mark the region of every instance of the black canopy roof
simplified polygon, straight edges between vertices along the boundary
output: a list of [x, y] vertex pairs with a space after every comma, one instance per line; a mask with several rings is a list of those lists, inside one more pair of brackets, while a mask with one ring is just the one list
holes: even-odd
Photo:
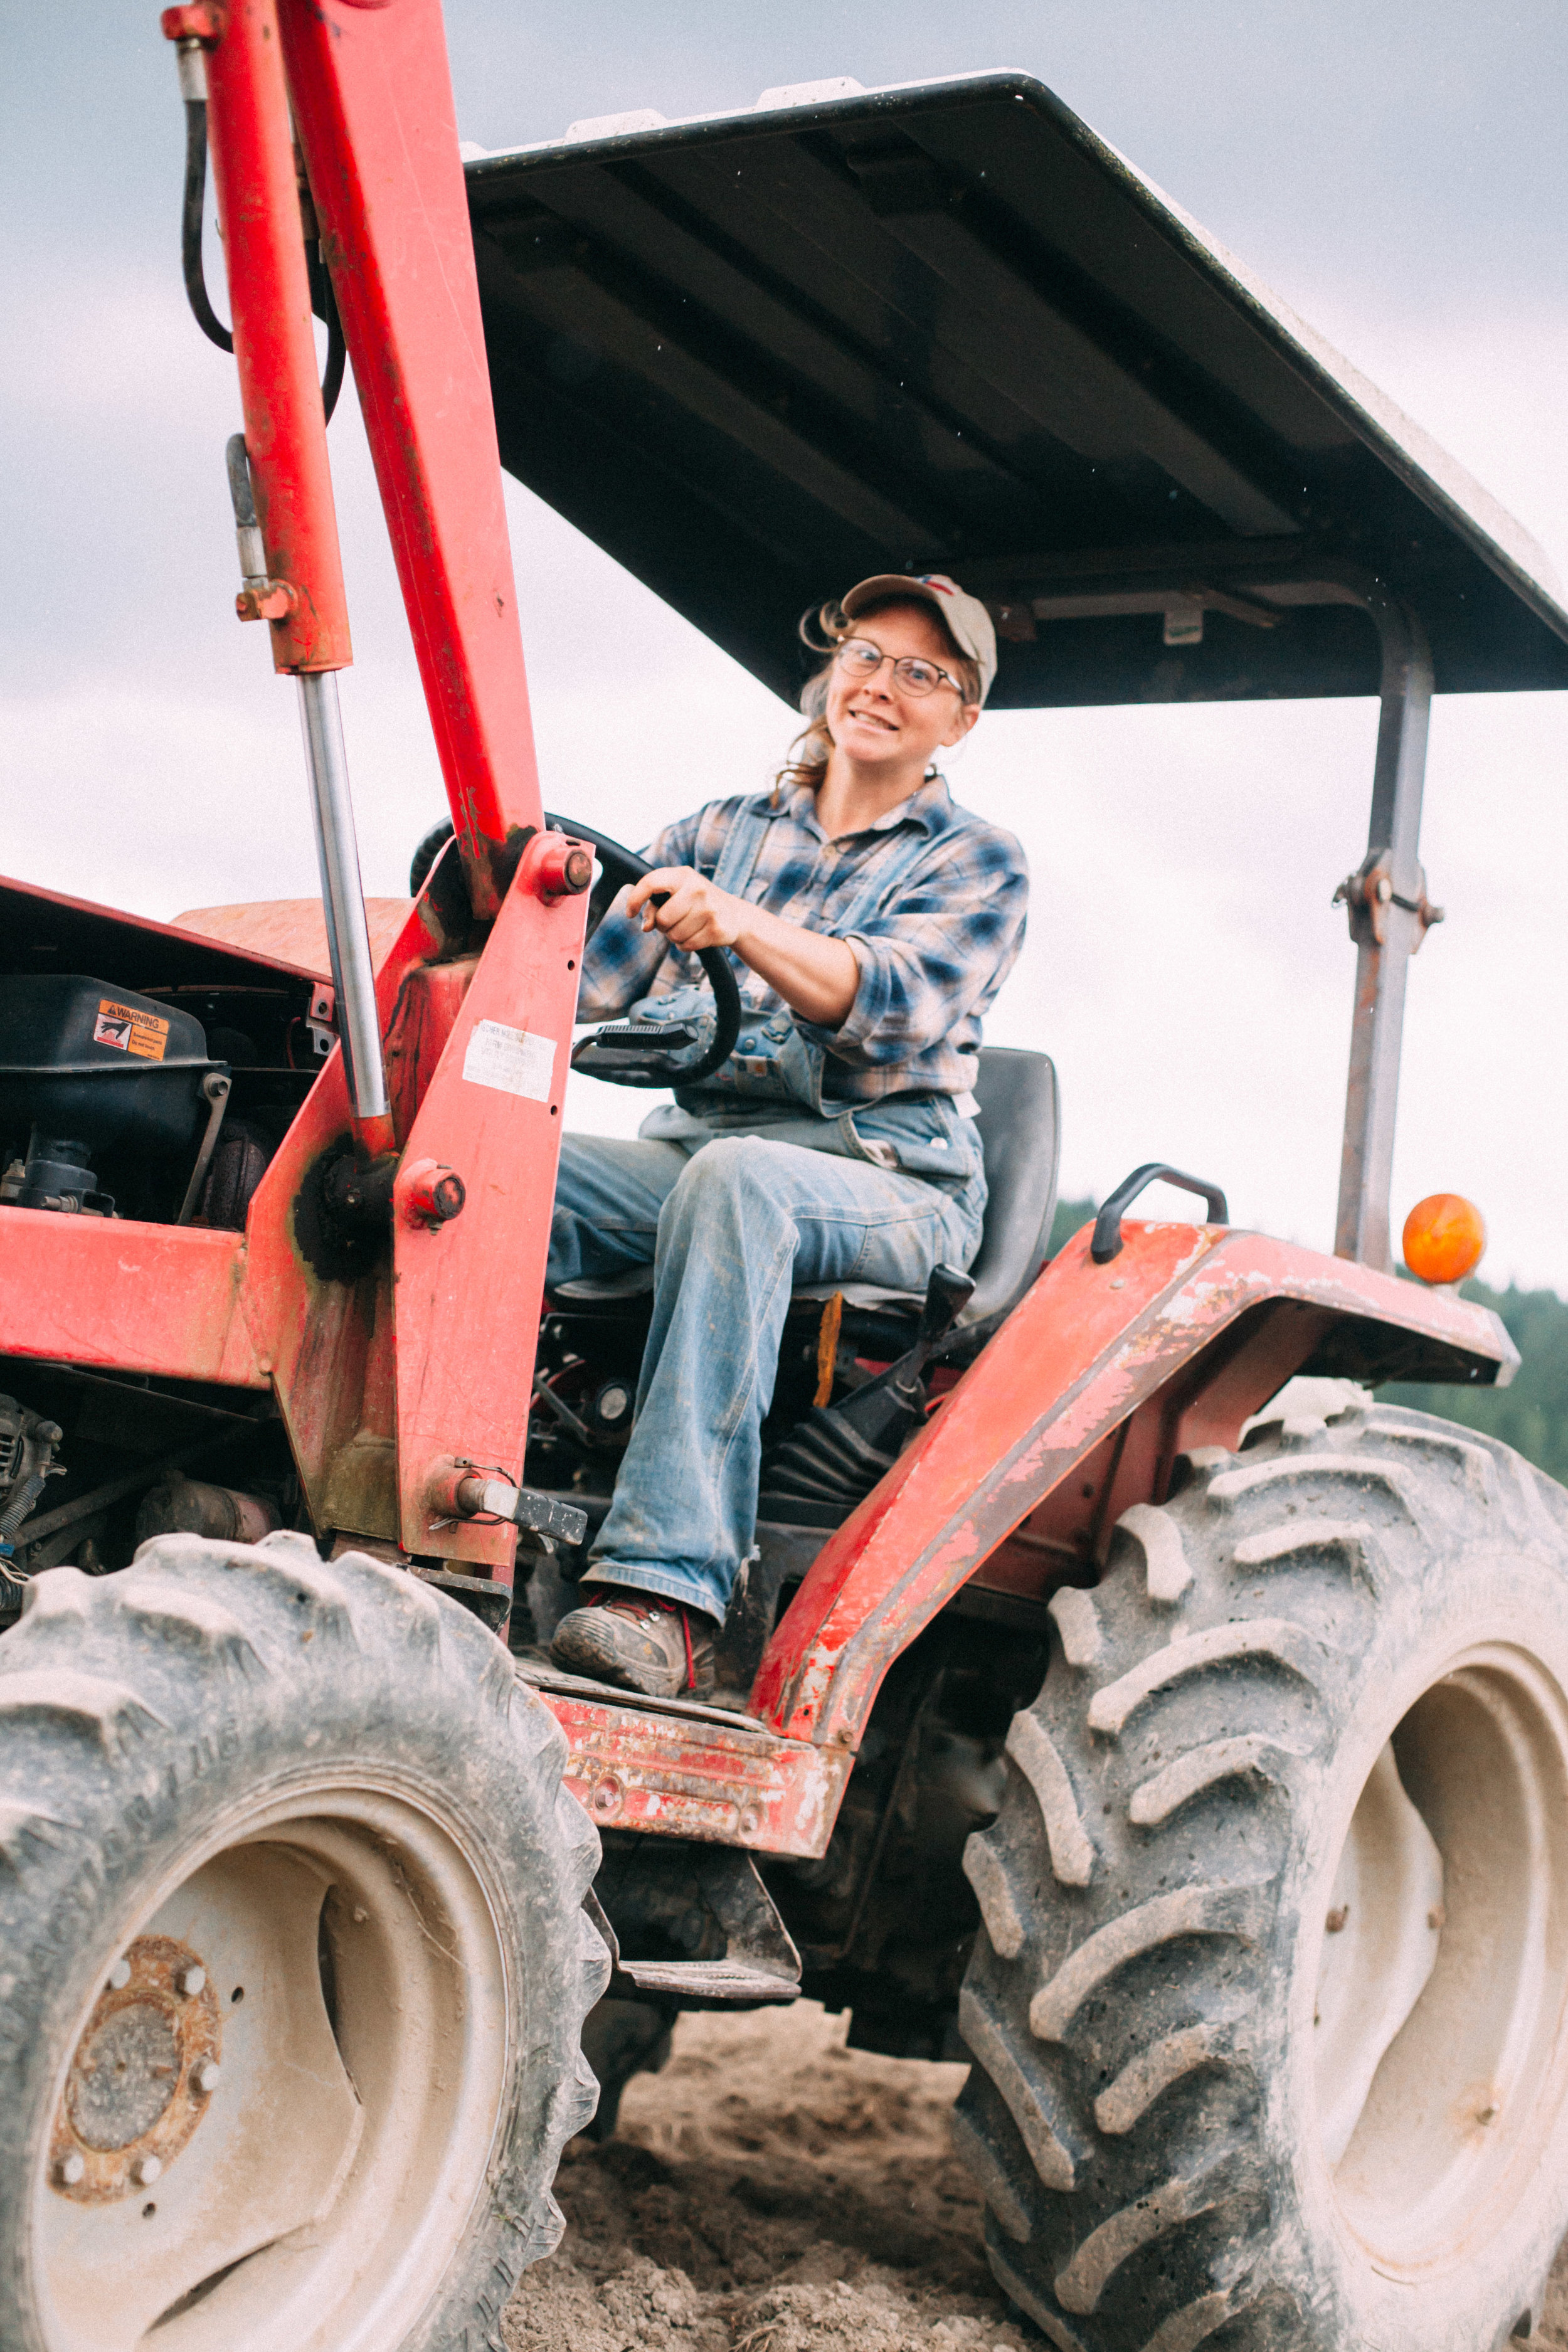
[[689, 123], [627, 127], [467, 163], [502, 458], [511, 471], [767, 684], [794, 698], [804, 659], [794, 632], [804, 609], [874, 571], [949, 571], [992, 604], [1003, 642], [994, 704], [1022, 706], [1371, 693], [1379, 684], [1378, 640], [1355, 598], [1373, 580], [1413, 604], [1429, 632], [1440, 691], [1568, 686], [1568, 614], [1543, 553], [1457, 465], [1037, 80], [989, 74], [939, 85], [815, 99]]

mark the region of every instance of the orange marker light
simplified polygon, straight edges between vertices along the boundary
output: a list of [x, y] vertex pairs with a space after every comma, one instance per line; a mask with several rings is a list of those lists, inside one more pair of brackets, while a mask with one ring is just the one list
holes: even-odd
[[1405, 1265], [1420, 1280], [1430, 1285], [1457, 1283], [1469, 1275], [1479, 1264], [1487, 1244], [1486, 1226], [1479, 1209], [1462, 1196], [1438, 1192], [1422, 1199], [1411, 1211], [1404, 1226], [1403, 1247]]

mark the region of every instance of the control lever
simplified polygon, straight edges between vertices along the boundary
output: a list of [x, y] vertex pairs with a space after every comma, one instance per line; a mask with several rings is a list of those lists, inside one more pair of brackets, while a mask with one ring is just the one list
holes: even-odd
[[921, 1365], [948, 1335], [976, 1288], [975, 1276], [940, 1262], [930, 1276], [911, 1355], [919, 1354]]
[[788, 1524], [834, 1526], [884, 1475], [923, 1416], [928, 1400], [921, 1374], [930, 1357], [945, 1340], [976, 1286], [973, 1276], [940, 1263], [931, 1275], [912, 1347], [889, 1368], [831, 1407], [814, 1407], [763, 1463], [759, 1517]]
[[927, 1384], [921, 1379], [928, 1360], [945, 1340], [975, 1292], [975, 1276], [960, 1273], [956, 1265], [933, 1265], [910, 1350], [836, 1406], [838, 1412], [875, 1445], [891, 1436], [902, 1413], [925, 1411]]
[[852, 1408], [884, 1389], [900, 1401], [904, 1410], [922, 1409], [925, 1400], [921, 1373], [931, 1355], [946, 1339], [975, 1288], [974, 1276], [940, 1262], [931, 1274], [912, 1347], [888, 1370], [846, 1399], [840, 1410], [859, 1425]]
[[905, 1433], [899, 1423], [924, 1411], [926, 1398], [921, 1374], [930, 1357], [949, 1334], [975, 1287], [974, 1277], [950, 1265], [938, 1263], [930, 1277], [913, 1346], [883, 1372], [846, 1397], [835, 1412], [869, 1444], [896, 1451]]

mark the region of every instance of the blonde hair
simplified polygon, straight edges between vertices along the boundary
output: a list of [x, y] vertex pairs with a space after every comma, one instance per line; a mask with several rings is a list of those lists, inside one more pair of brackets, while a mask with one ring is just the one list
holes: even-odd
[[798, 703], [807, 723], [791, 743], [785, 759], [773, 779], [774, 800], [782, 789], [803, 785], [815, 792], [823, 782], [835, 741], [826, 722], [827, 686], [837, 647], [864, 621], [890, 607], [907, 605], [930, 614], [948, 642], [950, 666], [965, 704], [978, 704], [983, 697], [980, 667], [956, 646], [939, 611], [922, 600], [890, 593], [850, 620], [835, 599], [804, 614], [797, 633], [809, 648], [826, 656], [805, 681]]

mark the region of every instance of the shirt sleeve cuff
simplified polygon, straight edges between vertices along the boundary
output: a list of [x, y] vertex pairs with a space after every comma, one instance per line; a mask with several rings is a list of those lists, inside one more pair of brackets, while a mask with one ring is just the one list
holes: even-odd
[[856, 958], [859, 975], [856, 995], [843, 1022], [836, 1029], [806, 1022], [796, 1016], [795, 1026], [803, 1037], [842, 1060], [864, 1066], [877, 1058], [866, 1049], [888, 1013], [891, 997], [890, 976], [886, 958], [878, 952], [874, 943], [857, 934], [844, 940]]

